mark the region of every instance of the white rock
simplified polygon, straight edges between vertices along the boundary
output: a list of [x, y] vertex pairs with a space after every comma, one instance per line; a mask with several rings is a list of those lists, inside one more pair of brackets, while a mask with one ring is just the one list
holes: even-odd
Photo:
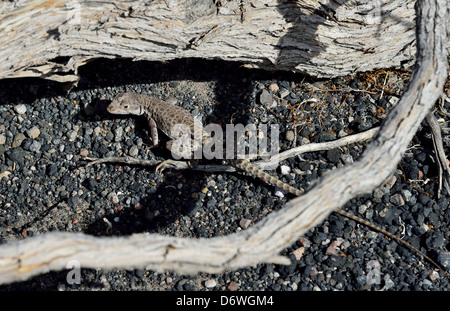
[[409, 202], [412, 196], [412, 194], [409, 190], [405, 189], [403, 189], [402, 191], [401, 189], [401, 194], [405, 201], [408, 202]]
[[19, 114], [23, 114], [26, 113], [27, 109], [25, 105], [24, 104], [20, 104], [15, 106], [14, 107], [14, 111]]
[[274, 194], [276, 194], [274, 195], [280, 198], [284, 198], [284, 195], [283, 191], [282, 191], [278, 189], [279, 190], [276, 190]]
[[208, 279], [210, 280], [206, 280], [205, 283], [205, 287], [210, 288], [212, 288], [216, 286], [217, 284], [217, 282], [213, 279]]
[[365, 213], [368, 208], [365, 204], [363, 204], [359, 206], [358, 209], [358, 213], [362, 215]]
[[389, 103], [394, 106], [398, 103], [399, 99], [400, 98], [392, 96], [389, 100]]
[[291, 168], [290, 167], [285, 165], [281, 165], [280, 168], [281, 173], [282, 175], [286, 175], [290, 173], [291, 172]]
[[433, 270], [429, 272], [428, 278], [432, 281], [433, 281], [439, 278], [439, 273]]

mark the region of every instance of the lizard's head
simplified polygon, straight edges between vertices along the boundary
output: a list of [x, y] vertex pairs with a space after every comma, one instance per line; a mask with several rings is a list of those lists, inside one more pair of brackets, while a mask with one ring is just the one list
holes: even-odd
[[107, 110], [109, 113], [114, 114], [125, 115], [129, 114], [136, 115], [141, 115], [144, 113], [144, 109], [140, 104], [136, 97], [139, 94], [131, 93], [122, 93], [115, 97], [115, 99], [108, 105]]

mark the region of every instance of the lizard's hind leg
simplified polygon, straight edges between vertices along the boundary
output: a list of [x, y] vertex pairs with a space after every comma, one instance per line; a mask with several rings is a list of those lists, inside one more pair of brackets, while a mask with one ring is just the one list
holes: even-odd
[[[201, 148], [201, 145], [195, 143], [195, 140], [192, 148], [186, 149], [181, 146], [177, 145], [174, 145], [174, 141], [172, 140], [171, 140], [166, 143], [166, 148], [171, 151], [173, 157], [181, 159], [190, 160], [191, 160], [193, 156], [193, 151], [191, 150], [197, 150], [197, 148]], [[166, 169], [172, 168], [176, 168], [178, 167], [177, 163], [180, 163], [174, 160], [168, 159], [159, 164], [155, 169], [155, 173], [161, 174]], [[178, 148], [179, 150], [176, 149]]]

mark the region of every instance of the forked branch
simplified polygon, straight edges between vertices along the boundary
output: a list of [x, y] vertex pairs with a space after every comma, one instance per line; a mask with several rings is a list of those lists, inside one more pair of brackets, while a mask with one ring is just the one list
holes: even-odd
[[403, 97], [388, 115], [377, 134], [360, 159], [353, 164], [334, 171], [322, 179], [306, 194], [293, 200], [283, 209], [273, 213], [247, 230], [221, 237], [196, 239], [171, 237], [154, 234], [138, 234], [127, 237], [96, 237], [73, 233], [52, 233], [27, 239], [2, 246], [0, 250], [0, 284], [26, 279], [34, 275], [54, 270], [64, 269], [70, 260], [76, 260], [85, 268], [126, 269], [147, 268], [159, 271], [168, 270], [184, 273], [208, 272], [213, 273], [255, 265], [261, 262], [288, 263], [288, 259], [279, 255], [281, 251], [293, 243], [303, 234], [322, 221], [334, 210], [338, 209], [353, 197], [371, 191], [378, 186], [392, 173], [421, 122], [440, 95], [447, 75], [446, 41], [447, 29], [447, 0], [425, 0], [417, 2], [417, 44], [418, 50], [416, 64], [409, 87]]

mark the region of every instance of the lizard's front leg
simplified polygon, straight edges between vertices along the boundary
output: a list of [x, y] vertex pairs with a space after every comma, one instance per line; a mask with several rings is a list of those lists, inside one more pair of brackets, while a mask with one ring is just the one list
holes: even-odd
[[153, 118], [149, 117], [148, 119], [148, 123], [150, 130], [150, 135], [152, 142], [153, 146], [152, 144], [151, 148], [154, 148], [158, 146], [159, 145], [158, 130], [157, 124]]

